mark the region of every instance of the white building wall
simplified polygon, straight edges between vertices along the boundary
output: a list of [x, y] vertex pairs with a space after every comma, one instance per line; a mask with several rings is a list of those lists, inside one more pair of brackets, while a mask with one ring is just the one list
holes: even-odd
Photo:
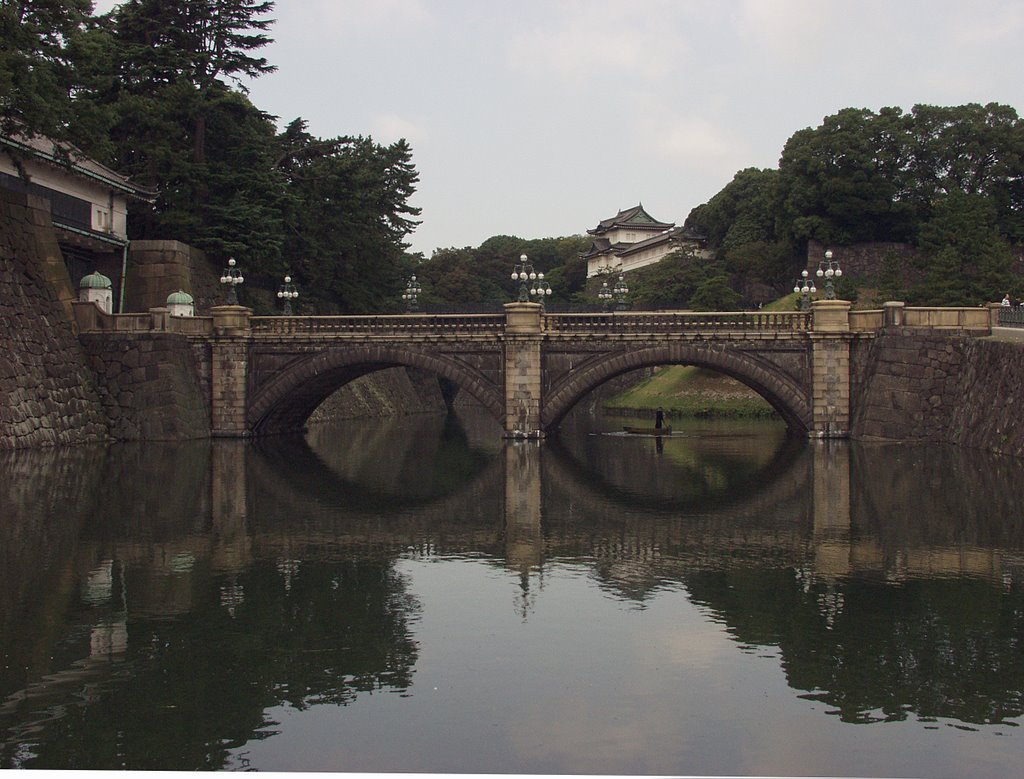
[[[24, 165], [32, 183], [84, 200], [91, 204], [91, 229], [101, 232], [109, 233], [123, 240], [127, 238], [127, 195], [112, 190], [101, 182], [92, 180], [33, 159], [26, 159]], [[16, 177], [21, 175], [7, 154], [0, 153], [0, 171]]]

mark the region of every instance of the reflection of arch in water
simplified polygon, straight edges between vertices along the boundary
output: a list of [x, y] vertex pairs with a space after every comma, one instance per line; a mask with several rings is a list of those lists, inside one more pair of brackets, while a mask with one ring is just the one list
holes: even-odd
[[[440, 447], [422, 450], [414, 448], [424, 441], [436, 440], [439, 436], [388, 436], [386, 432], [372, 442], [364, 438], [358, 443], [374, 445], [376, 451], [360, 452], [378, 468], [367, 474], [358, 467], [355, 474], [342, 474], [316, 452], [302, 435], [254, 440], [249, 466], [257, 484], [284, 482], [285, 494], [316, 495], [320, 504], [344, 506], [356, 511], [381, 511], [391, 513], [406, 510], [421, 510], [458, 493], [464, 484], [473, 482], [494, 465], [495, 455], [468, 445], [464, 433], [450, 414], [439, 419], [444, 426]], [[382, 485], [397, 484], [399, 488], [391, 492]], [[399, 451], [397, 440], [410, 447]], [[351, 439], [343, 444], [349, 448], [352, 444]]]
[[[751, 475], [748, 483], [736, 485], [739, 489], [697, 495], [688, 500], [640, 493], [610, 483], [598, 473], [579, 462], [557, 437], [549, 440], [546, 446], [551, 455], [546, 477], [562, 484], [585, 484], [589, 489], [577, 491], [582, 500], [595, 499], [594, 506], [610, 503], [627, 512], [669, 512], [677, 515], [698, 511], [703, 515], [754, 516], [758, 507], [765, 508], [783, 505], [797, 505], [805, 500], [809, 482], [807, 468], [798, 464], [806, 462], [807, 448], [805, 442], [791, 438], [784, 439], [770, 461]], [[750, 485], [757, 485], [757, 489], [751, 494]]]
[[[592, 358], [582, 366], [569, 372], [553, 384], [545, 395], [541, 421], [545, 430], [555, 429], [578, 401], [597, 387], [615, 377], [634, 370], [657, 366], [677, 364], [705, 367], [734, 378], [757, 392], [779, 413], [794, 434], [806, 435], [813, 425], [813, 415], [807, 392], [795, 378], [771, 361], [759, 356], [758, 351], [763, 351], [765, 344], [761, 343], [754, 348], [723, 348], [722, 344], [699, 342], [670, 342], [655, 346], [618, 350]], [[806, 360], [806, 349], [800, 351], [800, 359]]]
[[[542, 516], [560, 515], [562, 501], [572, 501], [575, 515], [587, 518], [574, 533], [579, 553], [590, 556], [586, 528], [629, 523], [631, 532], [650, 538], [656, 536], [672, 544], [708, 544], [708, 534], [726, 540], [741, 532], [793, 559], [803, 552], [807, 537], [809, 512], [798, 507], [807, 499], [808, 471], [804, 448], [793, 442], [782, 446], [772, 461], [757, 472], [758, 491], [745, 497], [723, 496], [700, 507], [655, 498], [640, 501], [586, 472], [556, 446], [533, 447], [510, 444], [480, 472], [467, 477], [453, 491], [427, 499], [390, 500], [363, 495], [358, 484], [339, 480], [307, 447], [304, 454], [276, 453], [274, 447], [261, 447], [257, 456], [250, 458], [249, 474], [258, 499], [253, 506], [260, 513], [300, 520], [309, 543], [318, 544], [331, 537], [363, 547], [404, 550], [414, 538], [434, 544], [436, 551], [470, 550], [508, 557], [506, 542], [533, 521], [537, 532], [529, 534], [540, 544], [554, 543], [564, 552], [570, 550], [566, 537], [553, 538], [541, 530]], [[534, 517], [522, 517], [508, 503], [508, 491], [514, 488], [520, 470], [512, 451], [522, 455], [524, 446], [542, 467], [525, 469], [544, 491], [544, 507], [538, 502]], [[250, 511], [250, 531], [258, 534], [287, 532], [284, 527], [273, 528]], [[665, 522], [678, 517], [681, 511], [700, 512], [700, 522]], [[532, 489], [527, 485], [518, 485], [524, 494]]]
[[469, 365], [445, 355], [427, 353], [388, 343], [335, 346], [297, 358], [272, 374], [257, 387], [248, 406], [247, 423], [250, 430], [260, 434], [301, 430], [312, 413], [325, 399], [343, 385], [369, 373], [384, 369], [403, 366], [421, 369], [451, 381], [472, 395], [498, 420], [503, 419], [504, 403], [493, 384]]

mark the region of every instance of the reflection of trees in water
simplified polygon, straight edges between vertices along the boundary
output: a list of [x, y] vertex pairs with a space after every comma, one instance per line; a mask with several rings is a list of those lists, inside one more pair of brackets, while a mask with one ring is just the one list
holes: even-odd
[[46, 591], [57, 567], [65, 563], [73, 551], [82, 526], [94, 509], [104, 482], [104, 466], [107, 455], [106, 446], [58, 447], [35, 450], [0, 451], [0, 593], [0, 646], [7, 644], [3, 637], [11, 637], [10, 623], [28, 602], [38, 602], [40, 593]]
[[[310, 559], [289, 559], [289, 545], [272, 547], [270, 556], [254, 560], [245, 549], [226, 566], [216, 559], [218, 539], [210, 529], [210, 443], [200, 445], [112, 447], [93, 470], [76, 458], [70, 475], [58, 456], [52, 469], [25, 474], [14, 493], [21, 496], [36, 482], [39, 501], [56, 500], [61, 511], [30, 512], [23, 526], [11, 519], [4, 531], [28, 534], [39, 524], [53, 524], [42, 540], [68, 537], [59, 547], [32, 547], [34, 559], [22, 554], [14, 574], [40, 569], [32, 610], [8, 616], [1, 647], [6, 668], [1, 670], [0, 728], [6, 735], [0, 751], [1, 767], [183, 769], [224, 768], [230, 749], [273, 732], [264, 710], [283, 704], [302, 708], [319, 703], [347, 704], [361, 692], [384, 689], [402, 691], [410, 685], [417, 652], [409, 629], [419, 607], [394, 569], [394, 556], [353, 555], [343, 551]], [[91, 487], [69, 495], [63, 481], [79, 471]], [[113, 576], [88, 593], [89, 583], [105, 570]]]
[[[702, 497], [674, 489], [686, 472], [694, 472], [699, 480], [699, 468], [683, 467], [673, 460], [640, 498], [603, 478], [602, 473], [589, 468], [593, 458], [579, 458], [579, 447], [562, 446], [557, 440], [544, 450], [545, 557], [549, 560], [587, 560], [596, 583], [610, 594], [642, 605], [665, 589], [676, 589], [687, 573], [695, 570], [771, 562], [780, 566], [800, 566], [808, 557], [808, 540], [812, 530], [809, 503], [809, 453], [805, 444], [788, 438], [766, 443], [750, 458], [758, 467], [730, 467], [734, 477], [727, 490], [708, 496], [703, 488], [697, 491]], [[726, 463], [735, 456], [735, 445], [722, 455]], [[718, 450], [719, 441], [707, 445], [707, 449]]]
[[674, 436], [663, 441], [654, 437], [611, 435], [584, 435], [572, 438], [561, 436], [554, 437], [546, 445], [565, 465], [582, 487], [620, 503], [623, 507], [678, 512], [694, 511], [709, 512], [731, 503], [744, 500], [789, 467], [805, 448], [805, 442], [783, 436], [764, 438], [750, 437], [750, 442], [743, 445], [744, 437], [718, 436]]
[[229, 751], [252, 739], [272, 736], [274, 724], [265, 715], [266, 710], [284, 703], [300, 709], [319, 703], [348, 704], [361, 692], [385, 689], [401, 692], [410, 685], [417, 652], [409, 627], [419, 608], [387, 558], [285, 563], [263, 560], [234, 575], [210, 576], [189, 611], [171, 620], [128, 617], [128, 640], [121, 660], [104, 675], [90, 679], [72, 701], [43, 697], [34, 702], [35, 712], [18, 709], [19, 732], [32, 743], [30, 759], [12, 740], [0, 749], [3, 767], [178, 769], [213, 769], [226, 767]]
[[[970, 723], [1001, 723], [1024, 714], [1024, 595], [1019, 574], [998, 574], [1013, 569], [1022, 548], [1021, 463], [953, 449], [902, 447], [852, 447], [851, 524], [846, 534], [829, 540], [847, 551], [880, 549], [882, 560], [866, 559], [860, 578], [823, 576], [816, 574], [809, 456], [778, 457], [772, 466], [735, 482], [730, 495], [693, 503], [665, 498], [632, 500], [628, 492], [601, 478], [607, 469], [589, 467], [600, 459], [579, 460], [555, 446], [546, 451], [545, 536], [547, 560], [589, 558], [597, 582], [615, 595], [642, 604], [660, 590], [684, 586], [694, 602], [707, 607], [741, 644], [779, 647], [791, 687], [831, 706], [847, 722], [941, 718]], [[908, 561], [934, 566], [931, 578], [908, 578]], [[618, 478], [643, 471], [634, 464], [614, 471]], [[579, 483], [591, 488], [575, 492], [557, 482]], [[877, 576], [902, 575], [900, 583], [883, 583]], [[964, 578], [976, 569], [988, 578]], [[553, 524], [552, 515], [568, 518]]]
[[792, 570], [745, 569], [696, 572], [683, 580], [693, 600], [723, 619], [739, 643], [779, 647], [789, 684], [809, 698], [829, 704], [843, 721], [862, 722], [943, 718], [969, 723], [1002, 723], [1024, 714], [1024, 656], [1020, 644], [1024, 631], [1024, 588], [1017, 582], [1008, 587], [980, 580], [942, 579], [912, 580], [897, 585], [855, 578], [832, 584], [801, 582]]
[[[0, 729], [15, 728], [0, 750], [3, 767], [225, 768], [232, 748], [274, 732], [265, 711], [279, 705], [347, 704], [364, 691], [407, 689], [418, 656], [412, 629], [420, 608], [393, 565], [401, 556], [470, 552], [514, 569], [511, 538], [520, 564], [543, 566], [560, 562], [587, 569], [602, 590], [641, 605], [663, 589], [685, 589], [744, 645], [778, 646], [791, 686], [833, 707], [844, 720], [946, 718], [969, 722], [1001, 722], [1021, 715], [1024, 678], [1019, 641], [1024, 632], [1021, 584], [953, 578], [901, 582], [814, 576], [813, 465], [806, 446], [789, 442], [743, 464], [733, 448], [694, 443], [687, 457], [630, 457], [615, 465], [554, 440], [536, 449], [541, 483], [536, 518], [505, 516], [505, 457], [434, 417], [408, 427], [360, 426], [319, 448], [281, 437], [239, 448], [245, 480], [238, 514], [245, 545], [229, 565], [215, 559], [218, 536], [211, 528], [211, 445], [110, 449], [105, 459], [47, 457], [20, 475], [10, 495], [39, 507], [44, 514], [0, 526], [8, 569], [0, 573], [12, 592], [25, 592], [17, 577], [36, 583], [44, 607], [26, 623], [12, 606], [21, 596], [6, 595], [4, 653], [32, 665], [40, 694], [0, 710]], [[887, 561], [906, 558], [908, 550], [996, 545], [1022, 549], [1019, 465], [940, 450], [938, 463], [906, 448], [852, 450], [851, 525], [839, 545], [878, 540]], [[114, 559], [109, 602], [86, 603], [77, 583], [99, 561]], [[105, 624], [124, 646], [87, 669], [76, 666]], [[706, 454], [714, 464], [712, 480], [700, 464]], [[6, 691], [25, 677], [2, 675]]]

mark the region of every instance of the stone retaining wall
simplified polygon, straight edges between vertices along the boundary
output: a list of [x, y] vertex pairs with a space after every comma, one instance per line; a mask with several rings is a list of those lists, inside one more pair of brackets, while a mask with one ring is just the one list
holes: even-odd
[[212, 306], [222, 304], [223, 291], [213, 268], [202, 251], [178, 241], [166, 240], [138, 240], [131, 243], [129, 253], [128, 274], [126, 284], [126, 312], [145, 312], [152, 308], [165, 306], [168, 295], [182, 289], [193, 296], [197, 314], [206, 314]]
[[96, 376], [100, 398], [109, 420], [111, 436], [119, 440], [184, 440], [210, 437], [210, 407], [200, 379], [192, 346], [186, 336], [172, 333], [82, 334], [81, 343]]
[[1024, 343], [946, 334], [932, 330], [893, 327], [857, 350], [852, 364], [859, 373], [854, 380], [858, 400], [853, 411], [852, 437], [862, 440], [932, 441], [950, 443], [1024, 457], [1024, 425], [1020, 419], [1024, 402]]
[[337, 419], [385, 417], [414, 413], [441, 413], [446, 408], [437, 377], [427, 372], [409, 368], [390, 368], [367, 375], [348, 383], [330, 396], [315, 410], [309, 421], [312, 425]]
[[9, 449], [108, 440], [107, 424], [94, 381], [78, 343], [70, 311], [73, 292], [51, 225], [48, 201], [27, 195], [0, 190], [0, 448]]

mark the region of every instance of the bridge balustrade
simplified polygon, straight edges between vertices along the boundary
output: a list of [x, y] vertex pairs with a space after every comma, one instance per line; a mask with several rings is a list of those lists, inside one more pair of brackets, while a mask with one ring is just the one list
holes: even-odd
[[1008, 306], [1001, 307], [998, 313], [998, 326], [1007, 327], [1024, 328], [1024, 306], [1015, 306], [1013, 307]]
[[616, 312], [599, 314], [550, 314], [544, 316], [544, 330], [551, 333], [597, 333], [640, 334], [689, 331], [770, 332], [808, 332], [812, 330], [812, 315], [808, 312], [656, 312], [652, 313]]
[[506, 320], [504, 314], [479, 314], [475, 315], [374, 315], [362, 316], [266, 317], [252, 317], [250, 323], [254, 335], [312, 335], [409, 337], [418, 335], [429, 336], [443, 335], [500, 337], [504, 330]]

